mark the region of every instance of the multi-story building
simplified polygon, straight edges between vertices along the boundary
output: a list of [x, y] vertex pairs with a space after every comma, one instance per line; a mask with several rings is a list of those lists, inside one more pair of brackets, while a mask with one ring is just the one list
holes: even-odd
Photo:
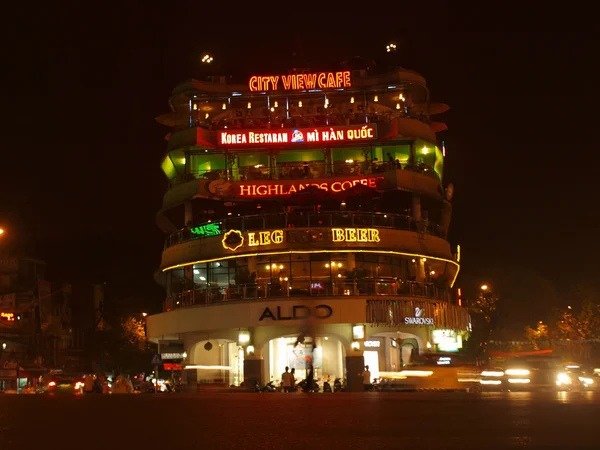
[[23, 257], [1, 257], [0, 262], [0, 355], [5, 362], [12, 364], [35, 360], [49, 367], [62, 367], [79, 364], [82, 343], [79, 332], [73, 328], [71, 310], [71, 285], [64, 283], [52, 283], [45, 278], [46, 264], [42, 261], [36, 259]]
[[170, 182], [156, 221], [166, 236], [158, 278], [167, 290], [163, 313], [148, 318], [148, 336], [155, 341], [183, 342], [188, 382], [217, 379], [229, 384], [251, 381], [278, 380], [286, 365], [295, 368], [298, 379], [313, 365], [315, 377], [347, 378], [349, 389], [363, 389], [360, 374], [367, 363], [374, 377], [381, 372], [398, 371], [425, 349], [457, 350], [469, 325], [468, 312], [453, 300], [453, 285], [459, 270], [459, 251], [453, 251], [447, 237], [451, 216], [453, 187], [443, 179], [445, 151], [435, 135], [447, 127], [431, 118], [449, 108], [445, 105], [431, 102], [425, 79], [416, 72], [399, 68], [383, 74], [343, 68], [338, 71], [315, 73], [309, 71], [253, 76], [244, 83], [233, 84], [223, 77], [208, 81], [191, 80], [174, 88], [169, 103], [172, 111], [156, 120], [171, 127], [162, 168]]

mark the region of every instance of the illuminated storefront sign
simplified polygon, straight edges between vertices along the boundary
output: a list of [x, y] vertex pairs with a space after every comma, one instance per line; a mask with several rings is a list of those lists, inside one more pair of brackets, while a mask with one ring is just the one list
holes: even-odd
[[379, 231], [380, 230], [368, 228], [332, 228], [332, 242], [380, 242]]
[[161, 355], [161, 359], [164, 360], [174, 360], [183, 359], [185, 358], [184, 353], [162, 353]]
[[244, 238], [242, 232], [235, 230], [230, 230], [223, 236], [222, 243], [223, 247], [232, 251], [236, 250], [244, 244]]
[[319, 319], [325, 319], [330, 317], [333, 313], [332, 308], [327, 305], [319, 305], [311, 309], [307, 306], [301, 305], [295, 305], [290, 308], [292, 309], [286, 308], [288, 313], [282, 312], [282, 306], [278, 306], [274, 312], [267, 306], [258, 320], [261, 321], [265, 319], [280, 320], [292, 320], [307, 319], [311, 317]]
[[0, 314], [0, 320], [10, 321], [14, 321], [15, 319], [14, 313], [10, 313], [2, 312]]
[[432, 339], [435, 344], [437, 344], [439, 351], [454, 352], [459, 350], [462, 346], [462, 336], [456, 333], [456, 331], [447, 329], [432, 330]]
[[190, 229], [192, 235], [200, 237], [207, 237], [220, 235], [222, 232], [220, 223], [209, 223], [194, 227]]
[[364, 343], [364, 347], [369, 348], [377, 348], [381, 347], [381, 341], [376, 340], [372, 341], [365, 341]]
[[335, 89], [352, 87], [350, 71], [342, 71], [340, 72], [324, 72], [305, 74], [296, 74], [264, 76], [252, 76], [249, 80], [249, 88], [251, 92], [264, 91], [284, 91], [314, 89]]
[[424, 310], [418, 307], [415, 308], [415, 313], [414, 317], [405, 317], [404, 321], [406, 325], [434, 325], [433, 318], [429, 318], [423, 317]]
[[251, 246], [267, 245], [272, 244], [279, 244], [283, 242], [284, 238], [283, 230], [276, 230], [272, 231], [248, 232], [248, 245]]
[[311, 186], [314, 186], [326, 191], [336, 193], [341, 192], [360, 184], [376, 189], [383, 181], [385, 177], [370, 177], [350, 180], [336, 181], [328, 181], [313, 183], [291, 182], [288, 184], [283, 183], [279, 184], [240, 184], [235, 187], [237, 191], [237, 195], [245, 197], [268, 197], [282, 195], [288, 195], [296, 193]]
[[284, 234], [283, 230], [264, 231], [252, 232], [246, 232], [246, 239], [240, 230], [229, 230], [223, 237], [222, 242], [223, 248], [234, 251], [241, 247], [246, 241], [249, 247], [252, 247], [274, 244], [280, 244], [284, 242]]
[[289, 144], [292, 146], [300, 144], [317, 143], [346, 143], [356, 141], [365, 141], [377, 139], [377, 129], [375, 124], [367, 124], [342, 127], [320, 127], [307, 129], [251, 130], [238, 131], [234, 130], [230, 130], [220, 131], [218, 141], [221, 146], [243, 148], [241, 147], [248, 147], [277, 146], [281, 144]]

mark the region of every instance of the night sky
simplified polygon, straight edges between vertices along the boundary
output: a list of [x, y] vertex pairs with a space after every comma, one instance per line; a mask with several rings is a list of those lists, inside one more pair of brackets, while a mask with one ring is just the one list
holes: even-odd
[[[222, 16], [214, 20], [199, 8], [176, 10], [175, 3], [164, 6], [170, 10], [100, 11], [80, 20], [55, 12], [43, 36], [17, 43], [10, 52], [13, 82], [5, 87], [5, 130], [0, 159], [0, 225], [7, 229], [2, 246], [46, 259], [52, 277], [65, 280], [100, 281], [133, 286], [153, 304], [163, 296], [151, 280], [162, 250], [162, 237], [153, 220], [167, 186], [158, 164], [165, 150], [167, 129], [153, 119], [168, 110], [168, 97], [175, 84], [203, 73], [199, 57], [211, 50], [219, 69], [242, 75], [284, 70], [297, 66], [337, 69], [338, 62], [355, 55], [381, 60], [388, 42], [397, 42], [400, 65], [420, 72], [427, 80], [434, 101], [450, 104], [451, 110], [435, 119], [446, 122], [450, 130], [437, 135], [447, 146], [445, 181], [455, 185], [451, 243], [461, 245], [463, 260], [461, 283], [495, 282], [508, 297], [520, 289], [522, 297], [540, 297], [538, 286], [554, 286], [561, 292], [581, 281], [596, 281], [597, 265], [594, 255], [600, 252], [600, 240], [596, 237], [600, 203], [596, 199], [599, 158], [594, 134], [598, 103], [597, 35], [586, 31], [571, 32], [568, 25], [558, 28], [560, 12], [551, 25], [536, 11], [520, 11], [514, 24], [505, 21], [512, 14], [484, 14], [476, 26], [463, 12], [430, 3], [417, 9], [376, 15], [331, 16], [300, 24], [305, 18], [285, 14], [285, 19], [251, 20], [241, 25]], [[525, 299], [540, 304], [545, 299]]]

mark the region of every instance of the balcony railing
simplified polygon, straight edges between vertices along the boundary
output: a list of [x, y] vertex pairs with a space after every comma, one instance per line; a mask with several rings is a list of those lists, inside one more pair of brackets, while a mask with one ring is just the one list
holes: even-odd
[[413, 282], [415, 281], [401, 282], [392, 279], [388, 280], [364, 280], [344, 281], [336, 282], [332, 284], [318, 284], [318, 288], [300, 288], [286, 287], [286, 283], [278, 284], [267, 283], [261, 284], [249, 284], [226, 287], [215, 287], [202, 289], [190, 290], [175, 294], [167, 298], [164, 303], [164, 311], [169, 311], [176, 308], [198, 305], [220, 304], [232, 301], [240, 301], [256, 299], [269, 299], [293, 297], [333, 297], [356, 296], [402, 296], [435, 300], [450, 301], [451, 297], [449, 289], [440, 289], [431, 283]]
[[[333, 211], [335, 212], [312, 213], [288, 212], [238, 217], [234, 217], [181, 229], [168, 236], [165, 242], [165, 248], [184, 242], [222, 234], [225, 230], [232, 229], [243, 231], [253, 231], [288, 228], [349, 227], [362, 227], [385, 228], [423, 233], [439, 237], [445, 238], [445, 234], [439, 225], [425, 220], [416, 220], [410, 216], [393, 214]], [[210, 228], [215, 231], [205, 232], [206, 228]]]
[[298, 180], [334, 177], [363, 176], [374, 176], [396, 169], [400, 169], [421, 174], [439, 180], [440, 176], [429, 164], [418, 160], [416, 164], [410, 164], [406, 162], [393, 162], [355, 161], [351, 162], [335, 161], [333, 168], [329, 167], [323, 162], [310, 162], [307, 167], [301, 163], [280, 163], [276, 166], [271, 167], [260, 164], [236, 168], [222, 169], [199, 170], [189, 171], [169, 181], [170, 187], [196, 179], [239, 181], [280, 180]]

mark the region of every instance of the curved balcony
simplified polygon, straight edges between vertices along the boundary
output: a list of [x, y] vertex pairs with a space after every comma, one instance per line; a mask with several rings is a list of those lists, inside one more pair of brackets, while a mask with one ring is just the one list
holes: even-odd
[[190, 290], [175, 294], [167, 298], [164, 303], [164, 311], [169, 311], [178, 308], [201, 305], [208, 305], [239, 301], [258, 299], [272, 299], [294, 297], [339, 297], [346, 298], [350, 296], [360, 297], [369, 296], [399, 296], [450, 302], [451, 296], [449, 289], [443, 289], [436, 286], [432, 283], [426, 283], [411, 281], [403, 281], [396, 279], [361, 279], [350, 281], [342, 281], [328, 284], [313, 283], [308, 289], [284, 289], [281, 284], [263, 283], [248, 284], [226, 287], [219, 287]]
[[258, 231], [285, 228], [338, 227], [362, 227], [381, 228], [429, 234], [437, 237], [446, 238], [442, 228], [437, 224], [423, 220], [418, 221], [409, 216], [393, 214], [333, 211], [335, 212], [311, 213], [279, 213], [238, 217], [225, 219], [221, 221], [203, 223], [190, 228], [181, 229], [169, 235], [165, 241], [165, 249], [177, 244], [203, 238], [221, 235], [227, 230], [232, 229], [243, 231]]

